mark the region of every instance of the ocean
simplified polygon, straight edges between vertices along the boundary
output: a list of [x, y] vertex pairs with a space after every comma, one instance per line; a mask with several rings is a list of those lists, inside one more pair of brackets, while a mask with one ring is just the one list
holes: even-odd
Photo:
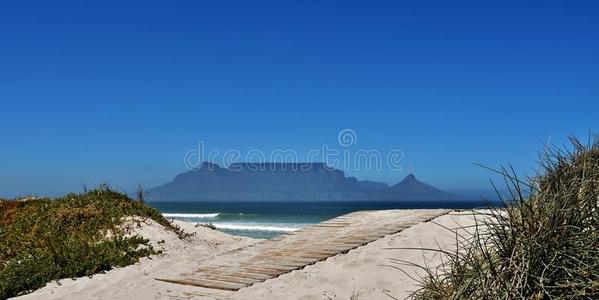
[[[411, 201], [391, 202], [361, 201], [337, 201], [325, 202], [321, 201], [283, 202], [179, 202], [175, 201], [161, 202], [149, 202], [148, 204], [157, 209], [166, 217], [190, 222], [205, 223], [212, 223], [217, 229], [230, 234], [258, 238], [268, 238], [295, 231], [307, 225], [316, 223], [358, 210], [403, 209], [432, 208], [440, 208], [463, 209], [489, 206], [489, 202], [479, 201]], [[490, 203], [495, 206], [501, 203]]]

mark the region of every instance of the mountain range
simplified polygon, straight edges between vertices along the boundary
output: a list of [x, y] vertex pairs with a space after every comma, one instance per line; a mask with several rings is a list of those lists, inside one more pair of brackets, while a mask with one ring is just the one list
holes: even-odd
[[353, 177], [346, 177], [343, 171], [331, 168], [323, 163], [235, 163], [226, 168], [221, 167], [216, 164], [205, 162], [198, 168], [178, 175], [170, 182], [148, 190], [148, 199], [152, 201], [312, 201], [316, 200], [329, 201], [345, 200], [412, 201], [450, 200], [456, 197], [418, 180], [411, 173], [396, 185], [390, 186], [384, 183], [369, 181], [360, 181]]

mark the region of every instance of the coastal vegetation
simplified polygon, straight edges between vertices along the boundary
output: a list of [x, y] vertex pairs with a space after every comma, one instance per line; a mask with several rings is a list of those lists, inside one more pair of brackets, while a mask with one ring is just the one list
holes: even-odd
[[124, 194], [112, 190], [105, 185], [96, 189], [79, 194], [71, 194], [55, 199], [46, 198], [8, 201], [0, 199], [0, 299], [24, 294], [43, 286], [49, 281], [67, 278], [87, 276], [119, 266], [125, 266], [135, 263], [142, 257], [158, 253], [150, 244], [148, 240], [136, 235], [127, 235], [122, 226], [127, 217], [134, 216], [142, 218], [150, 218], [184, 238], [185, 234], [176, 226], [171, 223], [156, 210], [147, 206], [141, 201], [132, 200]]
[[513, 202], [507, 203], [505, 210], [495, 209], [480, 216], [480, 221], [475, 227], [467, 229], [473, 234], [473, 238], [458, 237], [459, 247], [454, 251], [437, 250], [447, 259], [441, 267], [428, 273], [422, 280], [422, 288], [412, 295], [416, 299], [599, 299], [599, 141], [596, 137], [585, 143], [573, 138], [571, 147], [549, 149], [541, 155], [539, 175], [524, 181], [519, 180], [511, 168], [501, 170], [512, 193]]

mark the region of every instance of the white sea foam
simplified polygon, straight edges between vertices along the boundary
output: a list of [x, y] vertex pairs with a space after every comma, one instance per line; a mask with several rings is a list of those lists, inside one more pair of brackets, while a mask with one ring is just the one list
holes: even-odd
[[[290, 232], [297, 231], [303, 227], [294, 227], [282, 226], [278, 224], [269, 225], [261, 224], [245, 224], [223, 223], [212, 223], [218, 229], [240, 230], [263, 231], [273, 231], [286, 232]], [[292, 224], [296, 226], [300, 224]]]
[[184, 213], [163, 213], [163, 216], [167, 217], [178, 218], [215, 218], [221, 213], [210, 213], [202, 214]]

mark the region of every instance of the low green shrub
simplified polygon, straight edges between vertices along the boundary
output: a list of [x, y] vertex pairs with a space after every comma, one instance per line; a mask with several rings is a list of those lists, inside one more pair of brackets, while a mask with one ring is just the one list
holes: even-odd
[[100, 188], [81, 194], [70, 194], [57, 199], [39, 199], [23, 201], [0, 201], [0, 299], [24, 294], [41, 287], [53, 280], [85, 276], [108, 270], [116, 266], [125, 266], [137, 262], [139, 258], [157, 253], [148, 243], [148, 240], [138, 236], [125, 236], [121, 225], [127, 216], [136, 216], [152, 219], [176, 233], [182, 238], [186, 236], [179, 228], [171, 223], [156, 210], [145, 205], [139, 201], [132, 200], [125, 195], [105, 187]]

